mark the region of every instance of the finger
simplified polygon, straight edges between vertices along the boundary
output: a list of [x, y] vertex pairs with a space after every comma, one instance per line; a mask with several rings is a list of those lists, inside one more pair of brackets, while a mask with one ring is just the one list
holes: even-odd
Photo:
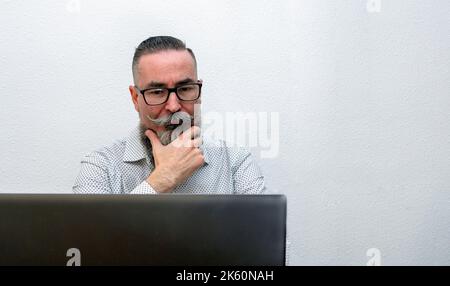
[[188, 148], [199, 147], [202, 145], [203, 141], [202, 137], [197, 137], [197, 138], [190, 140], [192, 139], [182, 140], [178, 140], [178, 138], [172, 142], [170, 144], [175, 147], [186, 147]]
[[187, 139], [191, 140], [189, 139], [194, 139], [200, 136], [201, 135], [201, 131], [200, 127], [196, 126], [193, 126], [187, 130], [180, 135], [181, 139], [189, 138]]
[[145, 135], [148, 137], [151, 142], [153, 149], [161, 147], [162, 145], [158, 137], [153, 130], [148, 129], [148, 130], [145, 131]]
[[198, 137], [192, 140], [192, 144], [193, 146], [198, 148], [199, 147], [202, 145], [203, 141], [204, 140], [200, 137]]

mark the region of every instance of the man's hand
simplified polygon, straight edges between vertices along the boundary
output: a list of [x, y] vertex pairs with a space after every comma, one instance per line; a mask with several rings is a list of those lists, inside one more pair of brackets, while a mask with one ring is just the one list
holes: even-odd
[[202, 152], [198, 147], [201, 145], [200, 128], [196, 126], [194, 126], [184, 132], [176, 139], [166, 146], [162, 145], [156, 134], [151, 130], [147, 130], [145, 133], [150, 140], [152, 145], [152, 149], [155, 165], [155, 169], [146, 180], [152, 186], [154, 190], [160, 193], [165, 193], [170, 192], [177, 186], [183, 182], [195, 172], [199, 168], [204, 164], [204, 158]]

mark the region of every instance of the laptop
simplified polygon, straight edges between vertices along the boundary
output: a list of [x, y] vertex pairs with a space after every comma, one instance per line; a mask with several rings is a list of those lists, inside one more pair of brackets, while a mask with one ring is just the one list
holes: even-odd
[[91, 265], [195, 266], [282, 266], [285, 262], [286, 219], [286, 198], [282, 195], [195, 195], [173, 194], [151, 195], [90, 195], [68, 194], [0, 194], [0, 265], [22, 265], [87, 266]]

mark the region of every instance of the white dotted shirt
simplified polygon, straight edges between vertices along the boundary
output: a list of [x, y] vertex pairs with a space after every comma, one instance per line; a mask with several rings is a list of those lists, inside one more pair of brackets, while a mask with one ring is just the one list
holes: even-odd
[[[136, 127], [126, 139], [119, 140], [109, 146], [102, 148], [87, 155], [81, 160], [81, 169], [73, 187], [73, 192], [79, 193], [128, 194], [154, 194], [158, 193], [145, 181], [153, 170], [152, 155], [140, 138], [139, 127]], [[224, 141], [214, 141], [203, 138], [203, 143], [200, 148], [204, 155], [204, 165], [197, 170], [184, 182], [174, 189], [173, 193], [212, 194], [261, 194], [265, 192], [264, 178], [259, 168], [246, 149], [234, 147], [227, 147]]]

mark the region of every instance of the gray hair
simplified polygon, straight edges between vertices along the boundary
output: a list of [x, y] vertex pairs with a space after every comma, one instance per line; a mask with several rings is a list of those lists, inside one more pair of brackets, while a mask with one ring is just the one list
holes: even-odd
[[195, 55], [191, 49], [186, 47], [185, 43], [178, 39], [174, 37], [168, 36], [153, 36], [155, 37], [150, 37], [139, 44], [135, 51], [133, 58], [132, 65], [132, 70], [133, 74], [134, 84], [137, 85], [137, 67], [140, 57], [147, 54], [157, 53], [157, 52], [169, 50], [186, 50], [190, 53], [194, 60], [195, 66], [197, 66], [196, 61]]

